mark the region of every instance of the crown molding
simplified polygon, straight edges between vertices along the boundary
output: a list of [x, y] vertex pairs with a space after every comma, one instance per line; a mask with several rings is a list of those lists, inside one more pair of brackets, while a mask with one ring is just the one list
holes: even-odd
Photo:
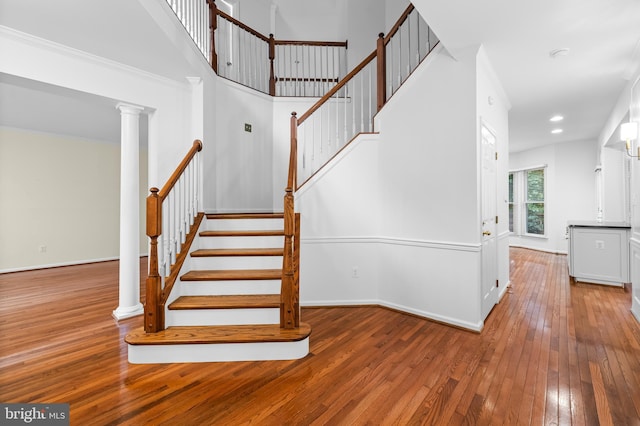
[[[0, 47], [2, 46], [4, 40], [11, 40], [15, 42], [25, 44], [34, 48], [39, 49], [47, 50], [57, 54], [102, 67], [108, 68], [115, 71], [134, 75], [145, 80], [151, 80], [155, 82], [166, 86], [170, 86], [181, 89], [185, 89], [189, 84], [185, 81], [178, 81], [131, 66], [74, 48], [2, 25], [0, 25]], [[0, 48], [0, 51], [5, 50]]]

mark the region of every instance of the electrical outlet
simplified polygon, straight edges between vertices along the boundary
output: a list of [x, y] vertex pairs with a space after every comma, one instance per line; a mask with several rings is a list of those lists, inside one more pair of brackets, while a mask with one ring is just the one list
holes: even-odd
[[47, 246], [45, 245], [41, 245], [38, 247], [38, 251], [41, 253], [45, 253], [47, 250]]
[[244, 127], [245, 132], [247, 132], [251, 133], [252, 131], [252, 125], [248, 123], [246, 123], [245, 122]]
[[359, 272], [358, 267], [353, 267], [352, 270], [352, 278], [359, 278]]
[[603, 240], [597, 240], [595, 241], [596, 247], [596, 249], [603, 249], [605, 248], [605, 244]]

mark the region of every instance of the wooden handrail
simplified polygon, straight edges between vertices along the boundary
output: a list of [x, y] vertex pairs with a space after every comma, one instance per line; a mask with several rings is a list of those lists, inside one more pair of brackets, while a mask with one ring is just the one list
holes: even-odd
[[149, 274], [146, 280], [144, 314], [144, 328], [147, 333], [154, 333], [164, 329], [164, 304], [168, 295], [162, 288], [162, 279], [159, 273], [158, 248], [158, 239], [162, 234], [162, 203], [184, 172], [197, 153], [203, 149], [201, 140], [195, 140], [192, 147], [160, 191], [156, 186], [150, 189], [151, 194], [146, 199], [147, 212], [146, 219], [147, 235], [150, 239], [149, 270]]
[[343, 42], [335, 41], [304, 41], [282, 40], [275, 40], [275, 45], [301, 45], [329, 47], [343, 47], [348, 48], [348, 41]]
[[306, 112], [298, 119], [298, 125], [302, 124], [314, 112], [318, 109], [334, 95], [356, 75], [376, 57], [377, 51], [374, 51], [368, 56], [357, 66], [349, 73], [336, 85], [331, 89], [321, 98]]
[[403, 24], [415, 7], [411, 2], [403, 13], [384, 39], [384, 45], [388, 44], [390, 40], [397, 32], [401, 26]]
[[180, 177], [183, 173], [197, 152], [202, 151], [202, 142], [199, 140], [195, 140], [192, 147], [165, 184], [158, 194], [161, 203], [165, 199], [171, 190], [178, 181]]
[[221, 17], [234, 24], [238, 26], [244, 30], [259, 38], [268, 43], [270, 39], [256, 30], [227, 14], [221, 10], [217, 9], [217, 14]]
[[278, 77], [274, 79], [277, 81], [281, 81], [288, 82], [286, 81], [308, 82], [334, 82], [336, 83], [340, 80], [337, 78], [305, 78], [301, 77], [297, 78], [287, 77]]

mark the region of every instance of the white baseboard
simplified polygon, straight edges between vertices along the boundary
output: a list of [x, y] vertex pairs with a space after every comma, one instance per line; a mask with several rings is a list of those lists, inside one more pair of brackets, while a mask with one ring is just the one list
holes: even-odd
[[549, 250], [543, 248], [535, 247], [530, 247], [525, 245], [517, 244], [509, 244], [509, 247], [522, 248], [532, 250], [549, 253], [553, 254], [566, 255], [568, 254], [567, 251]]
[[476, 324], [465, 321], [443, 316], [425, 311], [419, 310], [405, 306], [379, 300], [333, 300], [331, 301], [310, 301], [301, 303], [301, 307], [336, 307], [359, 306], [377, 306], [421, 317], [428, 320], [432, 320], [446, 325], [450, 325], [472, 331], [481, 332], [485, 323], [481, 322]]
[[[36, 270], [78, 265], [96, 263], [106, 262], [113, 261], [118, 261], [120, 257], [107, 257], [109, 258], [104, 258], [81, 260], [39, 265], [34, 265], [15, 268], [11, 268], [5, 269], [0, 270], [0, 274], [29, 271]], [[148, 257], [148, 254], [141, 254], [140, 258], [144, 257]]]

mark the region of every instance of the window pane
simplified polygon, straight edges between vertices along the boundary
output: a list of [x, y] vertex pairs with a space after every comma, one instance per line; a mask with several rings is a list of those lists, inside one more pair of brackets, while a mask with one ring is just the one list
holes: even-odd
[[539, 169], [537, 170], [531, 170], [527, 172], [527, 201], [544, 201], [544, 169]]
[[514, 206], [513, 204], [509, 204], [509, 230], [510, 232], [514, 232]]
[[526, 208], [526, 232], [531, 234], [544, 235], [544, 203], [527, 203]]
[[514, 180], [514, 176], [511, 172], [508, 176], [508, 196], [509, 202], [513, 203], [513, 192]]

